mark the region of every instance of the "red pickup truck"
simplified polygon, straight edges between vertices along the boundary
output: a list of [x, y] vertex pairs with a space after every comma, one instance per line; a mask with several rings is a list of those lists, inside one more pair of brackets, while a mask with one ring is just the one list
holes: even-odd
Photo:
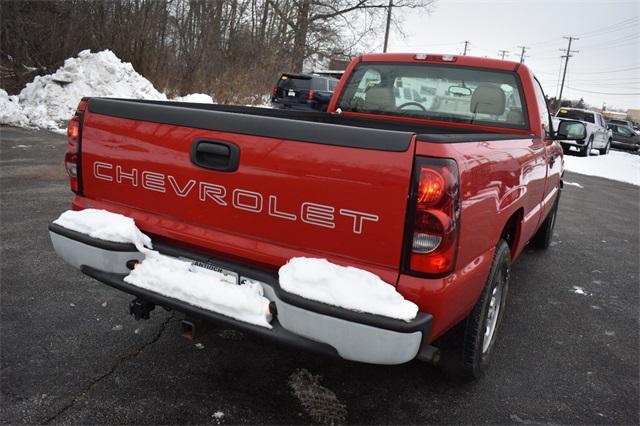
[[[577, 140], [585, 137], [583, 124], [566, 121], [554, 132], [541, 86], [527, 66], [513, 62], [463, 56], [412, 54], [367, 54], [354, 59], [340, 81], [326, 113], [281, 111], [262, 108], [100, 98], [82, 99], [69, 126], [69, 146], [65, 161], [73, 193], [72, 210], [103, 209], [133, 218], [138, 227], [153, 240], [154, 248], [166, 255], [194, 260], [259, 282], [270, 302], [271, 328], [255, 326], [131, 284], [123, 280], [135, 263], [145, 257], [132, 244], [100, 240], [52, 223], [49, 228], [55, 251], [85, 274], [136, 297], [129, 308], [138, 317], [147, 317], [155, 304], [294, 345], [356, 361], [383, 364], [399, 364], [415, 359], [437, 362], [465, 377], [477, 377], [489, 361], [504, 311], [511, 265], [528, 243], [546, 249], [552, 237], [563, 177], [563, 151], [555, 139]], [[418, 316], [408, 321], [346, 309], [294, 295], [280, 287], [277, 270], [294, 257], [325, 258], [334, 263], [370, 271], [395, 288], [403, 297], [419, 306]]]

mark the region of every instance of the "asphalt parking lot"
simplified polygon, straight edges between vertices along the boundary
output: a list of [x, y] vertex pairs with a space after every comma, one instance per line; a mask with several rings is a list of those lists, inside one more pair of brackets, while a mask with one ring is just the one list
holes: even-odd
[[479, 381], [465, 384], [448, 381], [437, 369], [417, 361], [394, 367], [371, 366], [331, 359], [267, 343], [236, 331], [213, 327], [200, 339], [191, 343], [179, 335], [181, 314], [154, 310], [151, 320], [138, 322], [127, 314], [128, 296], [88, 278], [59, 259], [52, 250], [47, 230], [48, 223], [69, 207], [70, 193], [62, 165], [66, 137], [46, 132], [0, 127], [1, 249], [1, 422], [9, 424], [22, 423], [251, 424], [350, 423], [366, 424], [467, 423], [508, 423], [639, 424], [639, 213], [640, 188], [604, 179], [566, 173], [565, 181], [579, 184], [564, 187], [553, 246], [546, 252], [527, 250], [513, 267], [512, 283], [497, 351], [487, 375]]

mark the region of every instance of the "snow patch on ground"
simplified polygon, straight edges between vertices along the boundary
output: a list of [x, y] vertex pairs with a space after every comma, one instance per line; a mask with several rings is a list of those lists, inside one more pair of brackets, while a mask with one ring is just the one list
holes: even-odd
[[197, 103], [214, 103], [214, 99], [210, 95], [199, 93], [195, 93], [184, 96], [174, 98], [172, 101], [184, 102]]
[[602, 177], [610, 179], [629, 183], [640, 186], [640, 155], [633, 154], [625, 152], [611, 150], [608, 155], [602, 155], [586, 157], [579, 157], [571, 155], [564, 155], [565, 167], [568, 171], [586, 175]]
[[149, 253], [152, 246], [151, 239], [140, 231], [135, 224], [133, 219], [122, 215], [109, 212], [105, 210], [93, 209], [86, 209], [79, 211], [69, 210], [61, 214], [53, 223], [64, 227], [71, 230], [86, 234], [94, 238], [108, 241], [128, 243], [133, 243], [140, 252], [145, 253]]
[[572, 288], [572, 292], [574, 292], [574, 293], [586, 296], [590, 296], [592, 294], [588, 292], [583, 288], [579, 286], [573, 286]]
[[562, 183], [566, 186], [574, 186], [583, 189], [584, 187], [580, 184], [576, 182], [571, 182], [565, 181]]
[[267, 319], [269, 300], [263, 296], [263, 290], [261, 285], [257, 283], [246, 283], [242, 285], [233, 284], [224, 280], [225, 276], [212, 271], [206, 272], [192, 268], [191, 262], [184, 261], [162, 255], [156, 252], [152, 252], [123, 280], [138, 287], [147, 289], [229, 317], [245, 322], [268, 328], [272, 328]]
[[299, 257], [293, 258], [279, 270], [280, 287], [284, 290], [308, 299], [356, 311], [370, 313], [408, 321], [414, 319], [418, 311], [417, 305], [403, 298], [401, 294], [396, 291], [395, 287], [383, 281], [375, 274], [353, 267], [345, 267], [334, 264], [324, 259], [319, 259]]
[[217, 424], [221, 424], [221, 423], [225, 416], [224, 412], [220, 411], [217, 411], [211, 416]]

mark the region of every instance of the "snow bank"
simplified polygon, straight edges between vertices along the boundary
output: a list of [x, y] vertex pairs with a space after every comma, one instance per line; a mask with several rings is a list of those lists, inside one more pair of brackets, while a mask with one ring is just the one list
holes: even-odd
[[195, 93], [184, 96], [178, 97], [172, 99], [172, 101], [184, 102], [199, 103], [214, 103], [214, 99], [210, 95], [199, 93]]
[[[88, 49], [79, 53], [77, 57], [67, 59], [55, 73], [43, 76], [38, 76], [22, 90], [19, 96], [20, 107], [27, 118], [29, 126], [43, 128], [56, 131], [63, 131], [82, 97], [88, 96], [103, 97], [119, 97], [141, 99], [166, 100], [166, 96], [155, 89], [151, 83], [134, 70], [132, 64], [123, 62], [110, 50], [92, 53]], [[22, 125], [11, 121], [3, 124]]]
[[133, 243], [140, 252], [145, 253], [151, 252], [152, 244], [150, 238], [140, 231], [135, 224], [133, 219], [122, 215], [109, 212], [105, 210], [91, 209], [84, 209], [86, 210], [76, 211], [69, 210], [61, 214], [60, 217], [53, 222], [68, 229], [83, 233], [95, 238], [108, 241], [128, 243]]
[[223, 274], [212, 271], [205, 271], [193, 269], [191, 263], [161, 255], [154, 251], [144, 259], [124, 280], [129, 283], [188, 303], [238, 320], [267, 328], [271, 328], [267, 318], [269, 300], [263, 296], [263, 289], [259, 283], [249, 282], [242, 285], [233, 284], [226, 281]]
[[629, 183], [640, 186], [640, 155], [624, 152], [611, 150], [608, 155], [599, 155], [587, 157], [579, 157], [571, 155], [564, 155], [566, 171], [573, 172], [586, 175], [602, 177], [610, 179]]
[[[43, 76], [38, 76], [22, 90], [18, 96], [8, 96], [5, 90], [0, 89], [0, 124], [22, 127], [36, 127], [64, 133], [69, 120], [73, 115], [80, 100], [84, 97], [109, 97], [154, 100], [167, 100], [166, 95], [156, 90], [152, 84], [135, 70], [130, 63], [123, 62], [110, 50], [93, 53], [89, 50], [83, 50], [76, 57], [67, 59], [55, 73]], [[196, 93], [173, 99], [182, 102], [213, 103], [214, 99], [208, 94]]]
[[9, 96], [5, 90], [0, 89], [0, 124], [11, 124], [22, 127], [27, 125], [28, 121], [19, 104], [18, 96]]
[[308, 299], [356, 311], [369, 313], [409, 321], [417, 315], [418, 309], [417, 305], [405, 299], [396, 291], [395, 287], [383, 281], [376, 275], [358, 268], [340, 266], [323, 259], [305, 258], [292, 258], [288, 263], [280, 268], [279, 272], [280, 286], [286, 291]]

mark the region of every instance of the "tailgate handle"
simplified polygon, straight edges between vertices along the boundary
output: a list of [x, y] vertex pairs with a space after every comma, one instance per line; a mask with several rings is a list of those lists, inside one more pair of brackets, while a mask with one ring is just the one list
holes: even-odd
[[193, 142], [191, 152], [191, 161], [197, 166], [213, 170], [228, 172], [236, 171], [239, 164], [240, 152], [237, 145], [227, 142], [199, 139]]

